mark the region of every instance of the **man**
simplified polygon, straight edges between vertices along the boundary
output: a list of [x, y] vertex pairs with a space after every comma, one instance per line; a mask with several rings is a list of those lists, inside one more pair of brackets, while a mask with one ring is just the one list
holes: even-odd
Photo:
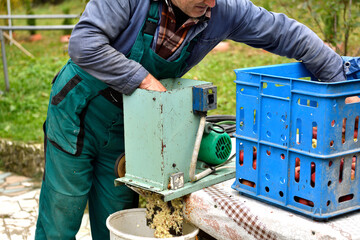
[[138, 88], [160, 91], [167, 91], [159, 80], [171, 77], [180, 77], [198, 63], [222, 40], [229, 39], [302, 61], [315, 76], [323, 81], [332, 82], [346, 80], [342, 58], [328, 47], [308, 28], [282, 14], [271, 13], [262, 8], [256, 7], [248, 0], [99, 0], [92, 0], [88, 4], [79, 22], [73, 30], [69, 45], [69, 54], [71, 58], [54, 79], [45, 127], [46, 139], [46, 164], [40, 199], [39, 214], [35, 239], [73, 239], [80, 226], [82, 215], [88, 200], [93, 239], [105, 239], [109, 237], [105, 222], [109, 214], [127, 208], [136, 207], [136, 195], [126, 187], [114, 187], [113, 182], [114, 178], [113, 169], [117, 157], [124, 151], [122, 103], [122, 94], [129, 95]]

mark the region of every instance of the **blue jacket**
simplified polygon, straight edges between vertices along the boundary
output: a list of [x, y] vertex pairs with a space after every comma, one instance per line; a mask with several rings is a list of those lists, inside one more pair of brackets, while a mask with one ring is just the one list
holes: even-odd
[[[346, 80], [342, 58], [323, 43], [317, 35], [304, 25], [282, 14], [270, 12], [254, 5], [248, 0], [217, 0], [216, 5], [211, 11], [211, 19], [195, 26], [188, 33], [183, 45], [187, 43], [200, 32], [200, 36], [187, 61], [188, 67], [183, 73], [184, 74], [203, 59], [218, 43], [226, 39], [244, 43], [253, 47], [262, 48], [273, 53], [302, 61], [315, 76], [323, 81], [333, 82]], [[115, 89], [125, 94], [131, 94], [138, 86], [148, 73], [140, 64], [125, 57], [126, 53], [130, 50], [144, 21], [150, 4], [150, 0], [91, 0], [87, 5], [85, 10], [71, 35], [69, 46], [69, 54], [73, 61], [86, 71]], [[178, 56], [180, 49], [167, 60], [171, 61]]]

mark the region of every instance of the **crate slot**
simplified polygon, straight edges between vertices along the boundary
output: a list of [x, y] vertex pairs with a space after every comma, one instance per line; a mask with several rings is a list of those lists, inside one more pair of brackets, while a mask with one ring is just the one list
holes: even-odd
[[298, 104], [302, 106], [312, 107], [314, 108], [318, 108], [319, 106], [318, 102], [313, 100], [300, 98], [298, 100]]
[[257, 164], [257, 150], [255, 146], [253, 148], [253, 159], [252, 166], [254, 170], [256, 170]]
[[[271, 178], [269, 174], [265, 174], [265, 178], [266, 180], [270, 180], [270, 178]], [[267, 190], [267, 192], [268, 192], [268, 191]]]
[[[332, 161], [329, 161], [329, 165], [328, 163], [329, 169], [330, 169], [333, 163]], [[332, 182], [330, 179], [327, 184], [328, 187], [330, 187], [332, 183]]]
[[351, 180], [355, 180], [356, 166], [357, 161], [357, 157], [354, 155], [352, 159], [351, 172]]
[[245, 126], [244, 119], [245, 116], [244, 111], [244, 107], [240, 107], [240, 112], [239, 123], [239, 127], [242, 131], [244, 128], [244, 124]]
[[300, 165], [301, 163], [300, 158], [297, 157], [295, 160], [295, 167], [294, 171], [295, 169], [295, 175], [294, 173], [295, 178], [295, 182], [297, 182], [297, 184], [300, 180]]
[[243, 166], [244, 162], [244, 148], [243, 144], [240, 143], [239, 146], [239, 165], [242, 166]]
[[272, 155], [271, 154], [271, 151], [270, 150], [266, 150], [267, 157], [268, 156]]
[[254, 182], [244, 179], [240, 178], [239, 181], [241, 184], [254, 188], [256, 187], [256, 184]]
[[308, 200], [303, 198], [297, 197], [299, 196], [294, 196], [294, 201], [299, 203], [305, 205], [312, 207], [314, 207], [314, 205], [313, 201]]
[[349, 201], [353, 199], [354, 195], [355, 194], [349, 194], [347, 195], [346, 195], [339, 197], [338, 201], [339, 203]]
[[347, 118], [345, 118], [343, 119], [342, 132], [342, 144], [345, 144], [346, 138], [345, 139], [346, 135], [346, 126]]
[[359, 96], [352, 96], [345, 98], [345, 104], [352, 104], [359, 103], [360, 101], [360, 100]]
[[[290, 97], [290, 87], [291, 86], [278, 83], [276, 83], [268, 81], [263, 81], [262, 84], [262, 93], [267, 96], [271, 96], [279, 98], [289, 99]], [[264, 76], [263, 78], [265, 78]]]
[[267, 130], [266, 135], [268, 138], [271, 138], [271, 133], [272, 132], [268, 131]]
[[315, 187], [315, 180], [316, 174], [315, 176], [316, 172], [315, 174], [316, 169], [316, 165], [315, 162], [311, 162], [311, 178], [310, 185], [313, 187]]
[[258, 117], [256, 113], [256, 109], [254, 109], [253, 114], [254, 114], [253, 123], [253, 132], [256, 133], [257, 133], [257, 119]]
[[334, 127], [335, 125], [335, 120], [332, 120], [331, 125], [331, 127]]
[[255, 96], [259, 95], [258, 94], [258, 87], [249, 86], [245, 85], [241, 85], [241, 87], [239, 84], [239, 87], [237, 91], [242, 95]]
[[299, 146], [301, 142], [301, 120], [302, 119], [298, 118], [296, 120], [296, 142]]
[[341, 158], [339, 170], [339, 183], [341, 183], [343, 179], [343, 175], [344, 165], [344, 158]]
[[316, 122], [312, 122], [312, 148], [316, 148], [317, 146], [317, 124]]
[[358, 130], [359, 116], [356, 116], [354, 124], [354, 142], [357, 142], [358, 138]]

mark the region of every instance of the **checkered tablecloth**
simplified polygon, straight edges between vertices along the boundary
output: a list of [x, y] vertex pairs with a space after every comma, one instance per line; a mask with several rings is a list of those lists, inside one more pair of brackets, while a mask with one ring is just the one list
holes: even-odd
[[185, 200], [185, 217], [195, 225], [210, 235], [217, 239], [222, 240], [249, 239], [268, 240], [282, 239], [286, 240], [297, 239], [302, 240], [313, 239], [330, 240], [341, 239], [360, 240], [360, 211], [348, 214], [332, 219], [327, 222], [317, 222], [302, 216], [250, 198], [239, 194], [239, 193], [230, 187], [235, 180], [229, 180], [193, 193], [187, 196]]

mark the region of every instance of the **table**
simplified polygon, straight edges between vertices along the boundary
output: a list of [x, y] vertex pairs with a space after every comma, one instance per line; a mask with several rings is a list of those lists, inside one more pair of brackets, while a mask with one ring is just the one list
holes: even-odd
[[185, 218], [205, 232], [215, 238], [221, 240], [254, 239], [263, 240], [267, 239], [274, 240], [282, 239], [286, 240], [297, 239], [301, 240], [314, 239], [324, 240], [347, 239], [351, 240], [360, 239], [360, 211], [350, 213], [331, 219], [326, 222], [318, 222], [311, 219], [259, 201], [246, 196], [242, 195], [237, 191], [232, 189], [231, 186], [235, 180], [232, 179], [206, 188], [188, 195], [185, 199]]

